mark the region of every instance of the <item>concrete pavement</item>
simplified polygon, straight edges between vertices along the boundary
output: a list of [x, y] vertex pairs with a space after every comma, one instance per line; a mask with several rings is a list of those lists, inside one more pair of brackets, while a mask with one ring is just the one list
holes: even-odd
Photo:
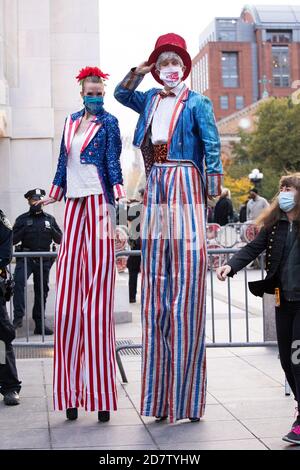
[[162, 450], [245, 449], [273, 449], [300, 450], [300, 447], [289, 446], [280, 439], [288, 431], [293, 419], [294, 407], [294, 400], [284, 395], [284, 379], [279, 363], [276, 350], [272, 348], [208, 349], [208, 390], [206, 416], [198, 423], [191, 423], [185, 420], [173, 425], [166, 423], [155, 423], [153, 418], [139, 417], [140, 377], [140, 356], [124, 356], [123, 361], [128, 375], [129, 383], [124, 385], [119, 381], [118, 387], [119, 397], [119, 411], [113, 412], [110, 423], [97, 423], [97, 413], [79, 412], [79, 419], [75, 422], [67, 421], [63, 412], [54, 412], [52, 406], [52, 359], [38, 359], [18, 360], [19, 375], [23, 382], [20, 406], [9, 408], [0, 403], [0, 428], [1, 434], [0, 449], [112, 449], [126, 450], [141, 449], [145, 450], [158, 449]]
[[[54, 412], [52, 406], [52, 359], [34, 359], [18, 360], [19, 375], [23, 383], [20, 406], [9, 408], [0, 403], [0, 427], [1, 435], [0, 448], [33, 449], [141, 449], [145, 450], [214, 449], [273, 449], [300, 450], [300, 447], [289, 446], [280, 439], [288, 431], [294, 419], [294, 399], [284, 396], [284, 376], [281, 369], [276, 348], [248, 348], [208, 348], [208, 389], [206, 414], [199, 424], [181, 421], [174, 425], [166, 423], [155, 423], [153, 418], [139, 417], [140, 381], [140, 355], [121, 356], [130, 383], [122, 384], [119, 376], [119, 410], [113, 413], [109, 423], [98, 423], [96, 413], [89, 414], [81, 410], [77, 422], [67, 421], [63, 412]], [[228, 319], [228, 309], [225, 284], [216, 282], [214, 294], [215, 310], [215, 331], [216, 341], [228, 341], [229, 330]], [[232, 327], [233, 341], [245, 341], [245, 313], [242, 304], [242, 278], [237, 278], [231, 282], [233, 288]], [[138, 295], [138, 303], [131, 305], [133, 323], [118, 324], [116, 328], [117, 339], [127, 339], [140, 344], [141, 338], [140, 305]], [[262, 341], [262, 316], [258, 299], [251, 296], [249, 300], [250, 307], [249, 324], [250, 341]], [[212, 328], [211, 298], [208, 293], [207, 304], [207, 341], [211, 342]], [[251, 278], [258, 278], [259, 272], [251, 272]], [[31, 337], [37, 341], [40, 337]]]

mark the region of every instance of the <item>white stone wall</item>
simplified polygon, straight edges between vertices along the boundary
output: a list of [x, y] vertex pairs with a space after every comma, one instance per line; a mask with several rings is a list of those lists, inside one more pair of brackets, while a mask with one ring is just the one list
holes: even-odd
[[[63, 124], [67, 114], [81, 109], [80, 89], [75, 80], [78, 70], [86, 65], [99, 65], [99, 23], [98, 0], [88, 0], [88, 6], [80, 0], [0, 0], [0, 207], [4, 209], [13, 222], [17, 215], [27, 210], [27, 203], [22, 195], [29, 189], [38, 186], [48, 190], [55, 172]], [[64, 202], [47, 207], [47, 211], [52, 212], [62, 224]]]

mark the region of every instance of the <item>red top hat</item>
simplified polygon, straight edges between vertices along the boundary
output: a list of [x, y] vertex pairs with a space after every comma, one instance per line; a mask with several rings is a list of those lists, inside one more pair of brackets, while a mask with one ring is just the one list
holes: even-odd
[[[190, 72], [192, 63], [191, 58], [188, 52], [185, 40], [180, 36], [174, 33], [169, 33], [159, 37], [156, 42], [154, 51], [151, 54], [148, 60], [149, 65], [156, 62], [160, 54], [164, 52], [174, 52], [178, 54], [181, 58], [186, 68], [184, 73], [183, 80], [187, 78]], [[163, 84], [154, 66], [151, 71], [151, 72], [156, 81], [157, 81], [161, 84]]]

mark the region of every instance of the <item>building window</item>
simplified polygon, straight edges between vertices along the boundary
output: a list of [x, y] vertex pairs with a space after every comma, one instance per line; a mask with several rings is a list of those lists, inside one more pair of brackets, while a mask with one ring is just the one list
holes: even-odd
[[229, 103], [228, 96], [224, 95], [225, 96], [220, 96], [220, 108], [223, 110], [228, 110], [229, 108]]
[[272, 60], [273, 70], [272, 74], [274, 87], [290, 87], [290, 81], [289, 58], [289, 47], [272, 46]]
[[292, 41], [292, 31], [290, 30], [281, 30], [277, 31], [273, 30], [267, 30], [266, 33], [266, 40], [267, 42], [276, 43], [291, 43]]
[[237, 20], [235, 19], [220, 19], [216, 21], [219, 23], [217, 24], [224, 26], [232, 26], [232, 25], [237, 23]]
[[208, 56], [209, 55], [205, 54], [204, 59], [204, 91], [206, 91], [209, 87], [209, 83], [208, 66]]
[[239, 86], [238, 63], [238, 52], [222, 52], [222, 71], [223, 87], [227, 87], [234, 88]]
[[237, 36], [236, 31], [230, 30], [223, 30], [225, 31], [220, 31], [218, 35], [218, 39], [219, 41], [223, 41], [228, 42], [235, 41], [237, 40]]
[[239, 110], [244, 108], [244, 96], [236, 96], [236, 109]]
[[208, 56], [206, 53], [201, 59], [197, 61], [197, 63], [193, 65], [193, 69], [192, 84], [194, 90], [198, 92], [203, 93], [209, 88], [208, 75]]

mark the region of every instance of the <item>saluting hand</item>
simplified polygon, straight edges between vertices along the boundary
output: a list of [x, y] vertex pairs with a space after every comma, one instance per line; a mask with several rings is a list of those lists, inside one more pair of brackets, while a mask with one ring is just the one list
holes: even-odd
[[155, 65], [155, 63], [152, 63], [149, 67], [148, 62], [142, 62], [137, 68], [136, 66], [135, 73], [137, 73], [143, 75], [145, 75], [150, 72]]

